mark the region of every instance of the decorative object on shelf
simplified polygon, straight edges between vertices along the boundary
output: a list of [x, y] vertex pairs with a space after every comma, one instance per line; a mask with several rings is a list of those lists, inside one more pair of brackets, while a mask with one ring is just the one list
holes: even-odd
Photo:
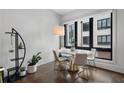
[[29, 63], [28, 66], [28, 71], [27, 69], [28, 73], [33, 73], [37, 71], [37, 64], [39, 61], [40, 60], [43, 58], [40, 56], [41, 52], [39, 52], [35, 55], [33, 55], [31, 61], [27, 62]]
[[9, 50], [10, 53], [13, 53], [15, 51], [13, 50]]
[[[21, 35], [20, 35], [13, 27], [11, 32], [5, 32], [5, 34], [9, 34], [11, 37], [11, 46], [13, 43], [13, 39], [16, 39], [14, 40], [15, 42], [14, 47], [15, 45], [14, 49], [15, 48], [14, 50], [9, 50], [10, 53], [14, 52], [15, 56], [15, 58], [10, 59], [10, 60], [15, 62], [15, 66], [7, 69], [8, 76], [7, 77], [7, 82], [12, 82], [18, 79], [19, 79], [19, 73], [20, 75], [19, 71], [22, 66], [22, 65], [24, 62], [25, 57], [26, 53], [26, 46], [24, 41]], [[22, 56], [20, 58], [19, 53], [19, 48], [22, 48], [23, 50], [24, 51]], [[11, 74], [10, 75], [11, 72], [15, 72]], [[20, 45], [19, 43], [20, 40]], [[22, 47], [23, 45], [23, 49]]]
[[26, 67], [21, 67], [19, 71], [19, 76], [23, 76], [22, 77], [26, 75]]
[[19, 46], [17, 47], [20, 49], [24, 48], [23, 47], [22, 43], [20, 42]]

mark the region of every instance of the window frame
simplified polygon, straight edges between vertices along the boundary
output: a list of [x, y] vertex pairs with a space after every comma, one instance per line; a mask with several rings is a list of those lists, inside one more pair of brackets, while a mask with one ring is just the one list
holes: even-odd
[[[108, 37], [109, 36], [110, 36], [110, 40], [111, 39], [111, 35], [102, 35], [98, 35], [97, 37], [97, 44], [100, 45], [104, 46], [107, 45], [112, 45], [110, 44], [112, 43], [107, 41]], [[103, 38], [104, 36], [106, 40], [104, 41], [106, 42], [103, 42]], [[101, 42], [100, 43], [98, 39], [101, 38]]]
[[[97, 20], [97, 30], [110, 29], [111, 27], [111, 18], [109, 17], [110, 18], [106, 18]], [[108, 24], [108, 20], [110, 20], [110, 26], [106, 25]], [[103, 26], [103, 22], [106, 21], [105, 24], [105, 26]], [[101, 22], [101, 26], [99, 26], [99, 22]]]

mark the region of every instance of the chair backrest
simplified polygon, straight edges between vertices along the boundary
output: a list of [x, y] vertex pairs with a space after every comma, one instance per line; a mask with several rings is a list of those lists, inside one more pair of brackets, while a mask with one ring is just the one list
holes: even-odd
[[93, 49], [92, 47], [91, 51], [92, 55], [90, 56], [93, 58], [95, 58], [96, 53], [96, 49]]
[[75, 54], [74, 63], [79, 66], [84, 65], [88, 64], [87, 63], [87, 54]]
[[55, 50], [53, 50], [53, 54], [54, 54], [55, 61], [59, 61], [57, 54]]

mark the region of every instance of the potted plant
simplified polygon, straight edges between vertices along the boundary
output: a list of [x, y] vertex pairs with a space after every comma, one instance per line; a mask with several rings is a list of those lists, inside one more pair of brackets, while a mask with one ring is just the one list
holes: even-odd
[[26, 68], [25, 67], [21, 67], [19, 70], [19, 75], [21, 76], [25, 76], [26, 74]]
[[40, 52], [39, 52], [35, 55], [33, 55], [31, 61], [27, 62], [29, 63], [28, 66], [28, 71], [27, 69], [28, 73], [33, 73], [37, 71], [37, 63], [40, 62], [38, 61], [42, 59], [40, 55], [42, 53]]

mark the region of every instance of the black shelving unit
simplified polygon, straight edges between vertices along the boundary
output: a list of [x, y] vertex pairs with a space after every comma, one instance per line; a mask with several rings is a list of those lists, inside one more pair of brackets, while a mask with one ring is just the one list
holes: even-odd
[[[26, 48], [25, 43], [22, 37], [17, 31], [17, 29], [16, 31], [13, 27], [12, 29], [12, 32], [5, 32], [6, 34], [10, 34], [11, 36], [11, 43], [12, 41], [12, 37], [15, 37], [15, 50], [14, 48], [15, 54], [15, 58], [10, 59], [10, 61], [14, 61], [15, 63], [15, 67], [9, 68], [7, 70], [8, 74], [7, 81], [9, 82], [13, 82], [13, 80], [16, 80], [20, 78], [19, 75], [19, 70], [24, 62], [25, 57], [26, 53]], [[19, 50], [23, 50], [24, 52], [23, 51], [23, 56], [21, 57], [19, 57]], [[19, 39], [19, 37], [21, 41], [20, 42], [21, 42], [23, 47], [21, 48], [19, 48]], [[11, 72], [14, 71], [14, 74], [10, 75], [10, 71]]]

